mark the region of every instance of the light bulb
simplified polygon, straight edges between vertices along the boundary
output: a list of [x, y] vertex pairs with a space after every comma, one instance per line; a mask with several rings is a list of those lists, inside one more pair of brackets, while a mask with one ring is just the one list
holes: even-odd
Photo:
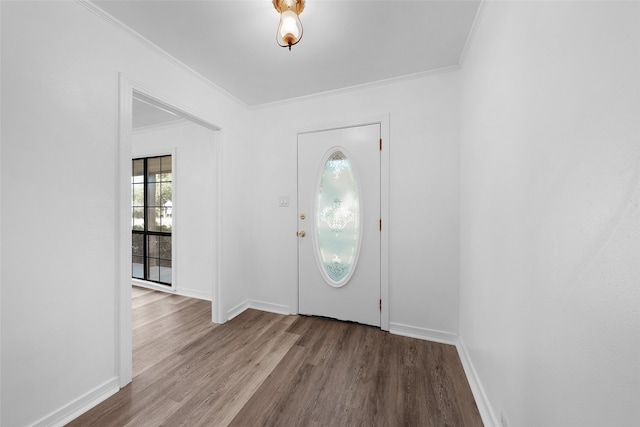
[[291, 47], [299, 42], [303, 35], [303, 28], [300, 20], [299, 15], [304, 9], [305, 0], [272, 0], [275, 8], [280, 14], [280, 19], [276, 35], [276, 39], [279, 45], [283, 47], [288, 47], [291, 51]]
[[289, 10], [282, 12], [282, 24], [280, 30], [280, 34], [283, 40], [288, 44], [287, 36], [292, 36], [294, 40], [291, 44], [295, 43], [299, 36], [300, 32], [297, 24], [298, 18], [295, 12]]

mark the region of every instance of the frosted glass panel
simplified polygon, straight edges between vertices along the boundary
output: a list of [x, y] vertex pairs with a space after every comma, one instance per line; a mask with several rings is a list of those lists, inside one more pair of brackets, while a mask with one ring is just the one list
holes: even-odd
[[360, 231], [359, 193], [357, 184], [350, 160], [342, 151], [335, 151], [328, 158], [323, 168], [319, 186], [316, 222], [318, 251], [323, 275], [329, 284], [336, 286], [344, 285], [348, 280], [355, 266]]

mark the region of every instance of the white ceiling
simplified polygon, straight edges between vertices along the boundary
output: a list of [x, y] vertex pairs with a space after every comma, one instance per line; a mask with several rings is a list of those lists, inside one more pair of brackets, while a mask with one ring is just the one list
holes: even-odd
[[346, 1], [308, 0], [300, 17], [304, 27], [303, 39], [290, 51], [277, 45], [275, 35], [279, 17], [270, 0], [199, 0], [162, 0], [94, 1], [94, 4], [206, 78], [248, 106], [253, 106], [371, 83], [458, 65], [481, 0]]
[[132, 129], [138, 129], [173, 122], [184, 122], [184, 119], [171, 112], [140, 99], [134, 97], [132, 101]]

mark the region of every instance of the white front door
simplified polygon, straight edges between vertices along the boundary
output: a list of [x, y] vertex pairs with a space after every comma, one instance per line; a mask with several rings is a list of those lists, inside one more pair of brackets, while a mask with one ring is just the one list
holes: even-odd
[[381, 195], [380, 186], [380, 124], [373, 124], [302, 134], [298, 135], [298, 219], [299, 263], [299, 313], [324, 316], [376, 326], [380, 326], [381, 255], [380, 226]]

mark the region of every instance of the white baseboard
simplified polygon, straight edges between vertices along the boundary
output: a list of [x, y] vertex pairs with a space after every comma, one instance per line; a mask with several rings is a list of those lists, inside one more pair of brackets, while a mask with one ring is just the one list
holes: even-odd
[[116, 376], [103, 384], [95, 388], [84, 395], [67, 404], [31, 425], [33, 427], [59, 427], [63, 426], [105, 400], [119, 391], [119, 382]]
[[456, 347], [468, 381], [485, 427], [499, 427], [501, 424], [495, 414], [470, 357], [461, 337], [459, 337]]
[[227, 311], [226, 321], [228, 321], [232, 319], [240, 314], [249, 308], [249, 301], [247, 300], [232, 308]]
[[457, 334], [434, 330], [396, 323], [390, 323], [390, 328], [389, 333], [446, 344], [455, 345], [469, 384], [485, 427], [498, 427], [502, 424], [500, 424], [491, 405], [461, 337]]
[[452, 345], [457, 345], [459, 336], [457, 334], [435, 330], [397, 323], [390, 322], [389, 332], [398, 335], [414, 338], [437, 342], [440, 343]]
[[291, 314], [289, 306], [261, 301], [253, 300], [249, 300], [249, 308], [257, 309], [258, 310], [280, 314], [284, 314], [287, 315]]
[[205, 292], [198, 290], [192, 289], [178, 288], [175, 292], [177, 295], [204, 300], [208, 301], [212, 301], [212, 292]]
[[178, 288], [174, 286], [166, 286], [157, 284], [153, 282], [146, 281], [138, 279], [132, 279], [132, 284], [136, 286], [154, 290], [162, 292], [170, 293], [182, 296], [199, 299], [203, 300], [212, 301], [212, 293], [194, 289], [184, 288]]
[[289, 310], [289, 306], [266, 302], [262, 301], [252, 300], [246, 300], [227, 311], [227, 321], [232, 319], [240, 314], [246, 310], [250, 308], [255, 309], [262, 311], [270, 312], [278, 314], [283, 314], [287, 315], [291, 314]]
[[149, 289], [170, 293], [175, 293], [175, 286], [171, 285], [170, 286], [166, 285], [162, 285], [157, 283], [139, 279], [133, 278], [131, 280], [132, 285], [144, 288]]

